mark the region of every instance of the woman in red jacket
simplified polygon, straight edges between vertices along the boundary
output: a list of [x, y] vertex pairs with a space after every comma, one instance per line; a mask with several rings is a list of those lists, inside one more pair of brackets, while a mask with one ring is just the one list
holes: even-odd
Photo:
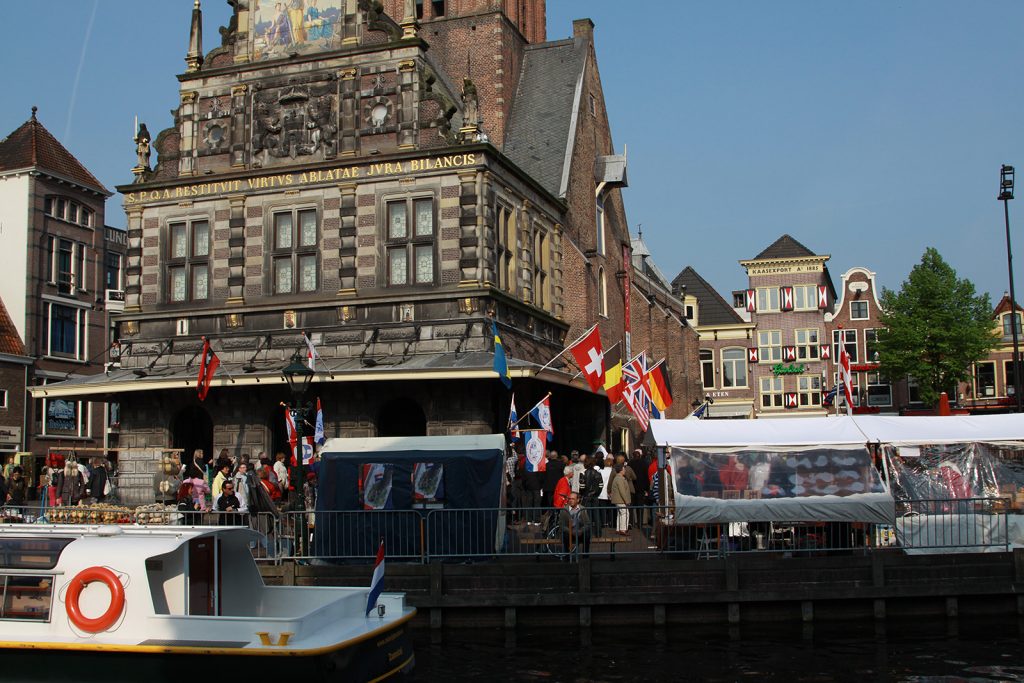
[[564, 468], [564, 476], [558, 481], [553, 494], [553, 504], [556, 509], [561, 509], [566, 505], [571, 488], [571, 478], [573, 474], [573, 469], [570, 465]]

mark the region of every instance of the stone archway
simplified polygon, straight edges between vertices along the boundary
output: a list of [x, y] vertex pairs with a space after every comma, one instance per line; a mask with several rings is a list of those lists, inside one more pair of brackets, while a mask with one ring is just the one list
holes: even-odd
[[202, 449], [205, 458], [209, 461], [213, 456], [213, 422], [208, 412], [201, 406], [196, 405], [181, 409], [174, 417], [171, 422], [171, 439], [172, 447], [182, 449], [181, 456], [182, 463], [191, 461], [193, 452], [197, 449]]
[[417, 401], [406, 397], [390, 399], [379, 410], [376, 421], [377, 429], [377, 436], [383, 437], [406, 436], [425, 436], [427, 432], [427, 421], [424, 412]]

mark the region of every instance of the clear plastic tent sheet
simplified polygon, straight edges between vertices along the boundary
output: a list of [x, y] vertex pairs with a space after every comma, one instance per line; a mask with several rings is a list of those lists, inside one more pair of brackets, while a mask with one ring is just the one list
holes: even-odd
[[676, 522], [699, 523], [761, 521], [832, 521], [892, 523], [894, 512], [893, 498], [886, 490], [865, 446], [809, 446], [798, 449], [773, 450], [759, 449], [703, 449], [671, 447], [670, 454], [676, 492]]
[[924, 446], [885, 446], [885, 453], [889, 470], [891, 489], [895, 498], [900, 501], [919, 500], [981, 498], [994, 498], [1018, 492], [1024, 485], [1024, 443], [962, 443]]

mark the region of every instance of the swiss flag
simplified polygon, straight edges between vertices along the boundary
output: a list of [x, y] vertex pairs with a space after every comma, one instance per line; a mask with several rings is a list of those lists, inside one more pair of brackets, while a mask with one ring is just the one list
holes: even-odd
[[595, 325], [569, 348], [577, 364], [585, 376], [592, 391], [597, 392], [605, 386], [605, 378], [604, 355], [598, 329]]

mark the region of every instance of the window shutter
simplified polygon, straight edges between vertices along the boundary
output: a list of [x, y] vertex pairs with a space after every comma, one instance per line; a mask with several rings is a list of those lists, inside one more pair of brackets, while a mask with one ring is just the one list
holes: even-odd
[[747, 289], [746, 292], [746, 311], [751, 312], [756, 312], [756, 292], [752, 289]]
[[748, 363], [755, 363], [755, 364], [759, 362], [759, 355], [758, 348], [754, 347], [748, 349]]
[[789, 409], [798, 408], [798, 397], [797, 393], [793, 392], [787, 392], [785, 395], [785, 408]]
[[821, 360], [829, 360], [831, 357], [831, 345], [823, 344], [820, 347], [820, 356]]
[[796, 346], [783, 346], [783, 357], [784, 361], [796, 361]]
[[818, 309], [824, 309], [828, 308], [828, 293], [827, 286], [823, 285], [819, 285], [817, 294], [818, 294]]
[[780, 287], [780, 309], [783, 311], [792, 311], [794, 308], [794, 300], [793, 287], [791, 286]]

